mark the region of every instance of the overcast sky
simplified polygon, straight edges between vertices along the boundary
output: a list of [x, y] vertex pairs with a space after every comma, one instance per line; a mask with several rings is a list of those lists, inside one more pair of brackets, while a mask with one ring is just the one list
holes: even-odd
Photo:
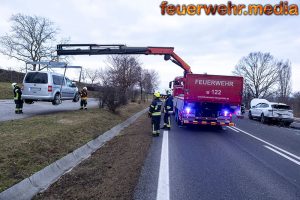
[[[226, 75], [231, 75], [234, 67], [242, 57], [254, 51], [269, 52], [278, 59], [289, 59], [292, 64], [292, 77], [293, 91], [300, 91], [300, 16], [207, 16], [203, 15], [197, 16], [161, 16], [160, 7], [161, 0], [48, 0], [0, 0], [0, 36], [10, 31], [9, 17], [13, 14], [19, 13], [46, 17], [53, 21], [60, 29], [60, 37], [69, 37], [72, 43], [121, 44], [129, 46], [168, 46], [175, 47], [175, 52], [190, 65], [194, 73], [202, 73]], [[162, 56], [139, 56], [144, 68], [157, 70], [160, 76], [161, 90], [168, 87], [168, 82], [176, 76], [182, 75], [182, 69], [171, 62], [165, 62]], [[88, 68], [95, 68], [104, 67], [105, 56], [75, 56], [71, 64], [78, 65]], [[168, 3], [178, 4], [228, 3], [224, 0], [210, 0], [206, 1], [200, 0], [173, 0]], [[20, 66], [23, 65], [0, 54], [0, 67]], [[275, 4], [280, 1], [268, 0], [250, 0], [238, 1], [232, 0], [233, 3], [266, 3]], [[299, 5], [299, 0], [288, 1]], [[69, 72], [73, 77], [76, 72]]]

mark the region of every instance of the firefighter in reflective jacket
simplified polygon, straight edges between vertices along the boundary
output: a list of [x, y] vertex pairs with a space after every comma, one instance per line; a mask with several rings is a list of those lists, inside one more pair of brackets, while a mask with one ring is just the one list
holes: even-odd
[[152, 132], [153, 136], [159, 136], [160, 132], [160, 126], [161, 114], [162, 104], [163, 104], [161, 100], [160, 99], [160, 94], [159, 92], [155, 92], [154, 95], [154, 99], [151, 104], [149, 108], [149, 116], [151, 116], [152, 120]]
[[22, 93], [21, 88], [16, 84], [18, 83], [12, 83], [13, 90], [14, 96], [14, 101], [16, 105], [15, 109], [15, 113], [18, 114], [22, 114], [23, 112], [22, 110], [23, 106]]
[[164, 124], [163, 128], [169, 129], [169, 130], [171, 129], [170, 114], [174, 113], [173, 112], [173, 97], [171, 96], [171, 92], [169, 89], [167, 92], [167, 98], [164, 105]]
[[87, 89], [88, 88], [84, 87], [83, 88], [80, 92], [80, 94], [79, 92], [81, 99], [80, 104], [81, 108], [80, 106], [81, 111], [83, 109], [87, 110], [85, 109], [87, 109], [86, 105], [87, 107], [87, 100], [88, 96]]

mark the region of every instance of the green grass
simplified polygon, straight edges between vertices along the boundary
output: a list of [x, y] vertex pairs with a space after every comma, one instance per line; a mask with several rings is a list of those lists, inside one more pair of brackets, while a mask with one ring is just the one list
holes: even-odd
[[74, 111], [49, 115], [37, 116], [30, 118], [20, 120], [16, 120], [4, 122], [0, 122], [0, 192], [4, 190], [36, 172], [58, 159], [69, 153], [89, 141], [95, 138], [119, 123], [123, 121], [138, 111], [143, 109], [148, 104], [130, 104], [120, 109], [120, 115], [113, 114], [103, 109], [93, 109], [85, 111]]
[[0, 99], [13, 99], [13, 90], [11, 84], [12, 83], [4, 82], [0, 82]]

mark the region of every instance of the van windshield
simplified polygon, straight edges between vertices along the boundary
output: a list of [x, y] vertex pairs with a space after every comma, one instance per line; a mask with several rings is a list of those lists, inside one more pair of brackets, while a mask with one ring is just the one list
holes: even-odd
[[276, 109], [289, 110], [291, 109], [290, 106], [286, 105], [283, 105], [275, 104], [271, 106], [273, 107], [272, 108]]
[[47, 84], [48, 82], [48, 78], [47, 73], [34, 72], [31, 72], [27, 73], [25, 80], [25, 83], [32, 83]]

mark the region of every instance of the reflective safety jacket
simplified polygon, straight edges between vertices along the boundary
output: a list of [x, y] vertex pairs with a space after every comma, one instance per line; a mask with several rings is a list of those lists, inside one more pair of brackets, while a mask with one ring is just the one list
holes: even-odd
[[169, 95], [166, 100], [165, 103], [164, 108], [166, 112], [173, 111], [173, 97], [170, 95]]
[[150, 112], [152, 116], [159, 116], [161, 115], [161, 111], [163, 102], [158, 98], [157, 98], [153, 100], [149, 108], [149, 114]]
[[88, 96], [87, 91], [85, 90], [81, 90], [80, 92], [80, 96], [82, 100], [87, 100]]
[[13, 90], [14, 94], [14, 100], [21, 100], [22, 98], [21, 99], [22, 93], [21, 88], [19, 86], [15, 86]]

